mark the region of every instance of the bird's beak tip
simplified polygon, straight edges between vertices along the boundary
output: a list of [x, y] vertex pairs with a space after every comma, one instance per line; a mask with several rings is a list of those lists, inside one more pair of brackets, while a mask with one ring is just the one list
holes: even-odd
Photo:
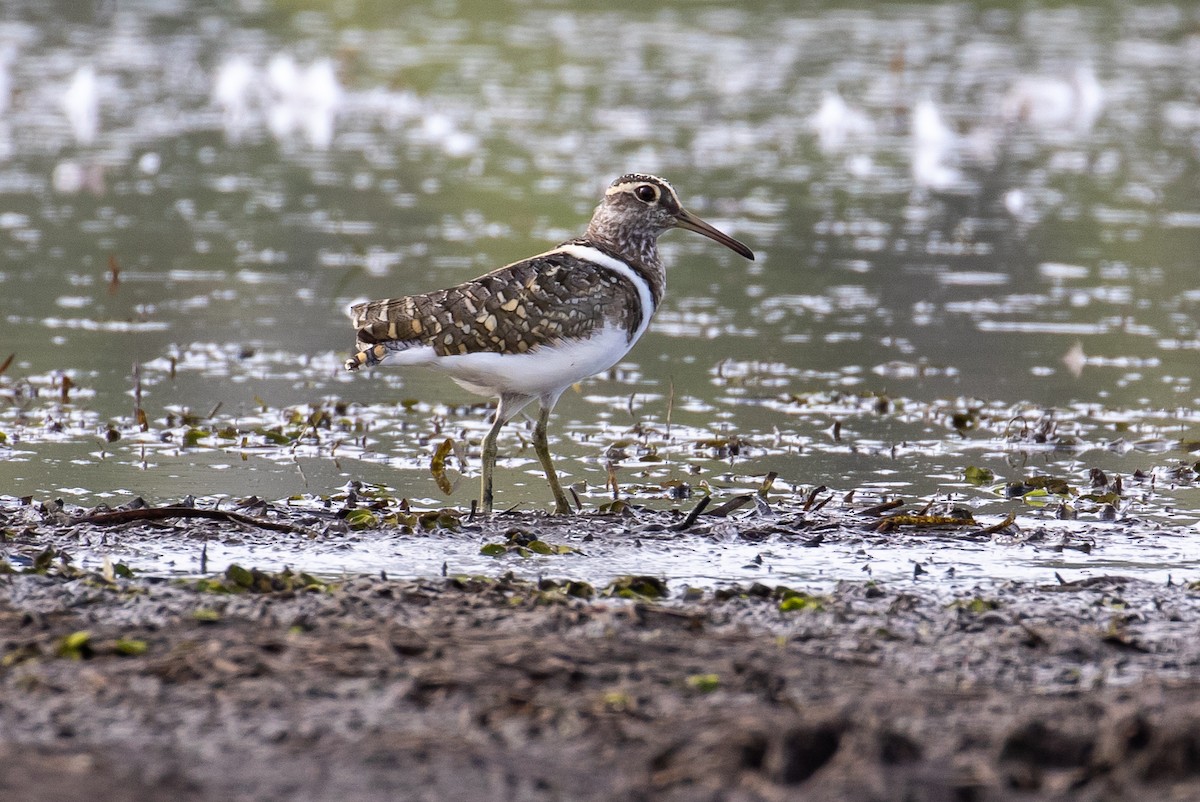
[[675, 226], [698, 233], [723, 245], [751, 261], [755, 260], [754, 254], [746, 245], [695, 216], [685, 210], [681, 210], [681, 214], [676, 218]]

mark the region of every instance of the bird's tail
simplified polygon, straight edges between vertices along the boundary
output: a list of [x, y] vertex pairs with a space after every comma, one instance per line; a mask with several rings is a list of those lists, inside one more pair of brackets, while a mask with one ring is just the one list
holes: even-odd
[[377, 343], [358, 351], [344, 363], [345, 369], [353, 372], [362, 367], [371, 367], [380, 363], [386, 358], [389, 350], [384, 343]]
[[379, 364], [392, 353], [406, 350], [423, 342], [428, 326], [422, 322], [419, 305], [424, 299], [423, 295], [371, 301], [354, 304], [348, 311], [357, 336], [357, 351], [344, 363], [347, 370], [352, 371]]

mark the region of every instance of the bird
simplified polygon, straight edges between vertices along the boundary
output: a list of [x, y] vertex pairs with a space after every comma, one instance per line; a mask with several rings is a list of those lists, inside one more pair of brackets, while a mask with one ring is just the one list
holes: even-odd
[[1002, 100], [1000, 111], [1002, 119], [1010, 125], [1022, 125], [1045, 134], [1059, 132], [1079, 135], [1088, 133], [1100, 118], [1104, 104], [1104, 90], [1090, 65], [1079, 65], [1066, 77], [1023, 77], [1012, 86]]
[[932, 100], [926, 98], [918, 102], [913, 110], [911, 128], [912, 158], [912, 175], [917, 186], [940, 191], [947, 189], [961, 180], [961, 171], [952, 164], [957, 158], [959, 143], [957, 135], [943, 120], [940, 112]]
[[874, 127], [869, 117], [863, 112], [848, 105], [838, 92], [825, 92], [820, 107], [809, 119], [809, 127], [815, 132], [820, 150], [825, 153], [836, 153], [842, 151], [851, 140], [869, 138], [873, 133]]
[[498, 398], [492, 425], [482, 441], [480, 507], [486, 516], [494, 511], [493, 477], [498, 450], [497, 439], [503, 425], [536, 400], [539, 406], [532, 443], [554, 498], [554, 514], [571, 515], [571, 508], [555, 471], [547, 441], [548, 416], [567, 387], [616, 365], [643, 335], [664, 296], [667, 276], [657, 248], [659, 235], [676, 228], [698, 233], [753, 261], [750, 248], [684, 209], [671, 183], [651, 174], [627, 173], [610, 183], [583, 234], [543, 253], [518, 261], [456, 286], [432, 292], [353, 304], [349, 311], [356, 334], [356, 352], [344, 365], [351, 372], [386, 361], [398, 366], [425, 365], [441, 371], [470, 392]]
[[98, 80], [95, 69], [92, 65], [83, 65], [76, 70], [67, 88], [62, 94], [61, 101], [74, 138], [79, 145], [88, 146], [93, 144], [98, 134], [100, 121]]

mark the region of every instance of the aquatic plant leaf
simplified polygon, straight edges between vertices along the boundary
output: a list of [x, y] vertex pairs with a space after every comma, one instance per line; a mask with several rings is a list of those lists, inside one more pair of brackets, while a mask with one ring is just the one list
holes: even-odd
[[139, 656], [145, 653], [148, 649], [148, 644], [142, 640], [123, 638], [116, 640], [113, 646], [114, 652], [119, 655], [126, 656]]
[[959, 411], [952, 414], [950, 421], [952, 427], [960, 432], [965, 430], [974, 429], [979, 423], [979, 410], [968, 410], [966, 411]]
[[1040, 475], [1035, 475], [1016, 482], [1010, 482], [1004, 486], [1004, 495], [1009, 498], [1022, 497], [1028, 499], [1032, 497], [1044, 497], [1048, 495], [1076, 495], [1077, 491], [1068, 484], [1066, 480], [1060, 478]]
[[964, 477], [965, 481], [972, 485], [979, 486], [991, 483], [995, 480], [995, 475], [993, 471], [987, 468], [975, 466], [968, 466], [964, 472]]
[[208, 437], [209, 433], [202, 429], [198, 428], [190, 428], [184, 435], [182, 442], [184, 447], [196, 447], [199, 441]]
[[957, 609], [977, 615], [991, 611], [997, 610], [1001, 607], [1001, 603], [996, 600], [976, 596], [970, 599], [958, 599], [951, 603], [948, 607]]
[[720, 678], [718, 674], [713, 673], [691, 675], [685, 678], [685, 683], [689, 689], [702, 693], [710, 693], [718, 689], [720, 685]]
[[368, 509], [360, 508], [356, 508], [347, 513], [344, 520], [350, 528], [356, 530], [378, 527], [379, 521], [376, 515]]
[[604, 590], [604, 595], [630, 599], [656, 599], [665, 597], [668, 593], [667, 584], [665, 580], [658, 577], [645, 575], [627, 575], [615, 578]]
[[236, 587], [246, 589], [250, 589], [254, 583], [254, 577], [250, 571], [235, 563], [229, 566], [225, 572], [226, 579]]
[[618, 712], [627, 710], [632, 708], [636, 701], [627, 693], [620, 691], [608, 691], [603, 694], [601, 701], [605, 708]]
[[631, 510], [630, 506], [625, 500], [618, 499], [613, 501], [604, 503], [598, 507], [597, 512], [601, 515], [621, 515]]
[[55, 558], [58, 554], [57, 550], [52, 547], [48, 547], [36, 556], [30, 569], [28, 569], [30, 573], [44, 574], [48, 572], [52, 566]]
[[596, 593], [594, 587], [588, 582], [576, 580], [569, 580], [562, 586], [567, 595], [578, 598], [584, 598], [589, 599], [594, 597]]
[[782, 597], [778, 606], [779, 612], [795, 612], [799, 611], [820, 612], [825, 610], [824, 598], [803, 592], [781, 587], [776, 589], [777, 595]]
[[193, 585], [194, 589], [199, 592], [222, 593], [228, 593], [229, 591], [222, 579], [212, 578], [202, 578], [195, 581]]
[[268, 428], [264, 427], [260, 427], [254, 430], [254, 433], [265, 439], [269, 443], [276, 445], [287, 445], [293, 442], [293, 438], [290, 437], [283, 432], [281, 427], [274, 427]]
[[93, 654], [89, 644], [92, 635], [88, 630], [74, 632], [64, 637], [59, 641], [56, 651], [58, 656], [66, 659], [79, 660], [88, 658]]
[[453, 452], [454, 442], [453, 438], [446, 438], [437, 448], [431, 460], [430, 470], [439, 488], [444, 494], [449, 495], [453, 492], [453, 485], [446, 474], [446, 458]]
[[455, 531], [461, 527], [461, 515], [451, 510], [434, 510], [419, 515], [416, 520], [422, 528], [427, 530], [444, 529]]
[[875, 531], [883, 533], [895, 531], [901, 527], [906, 526], [920, 529], [952, 526], [972, 526], [976, 523], [970, 513], [964, 510], [960, 514], [942, 515], [929, 515], [899, 514], [886, 517], [873, 527]]

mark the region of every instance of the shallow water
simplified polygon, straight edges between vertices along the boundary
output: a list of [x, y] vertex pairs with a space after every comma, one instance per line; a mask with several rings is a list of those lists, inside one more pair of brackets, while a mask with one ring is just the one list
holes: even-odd
[[[382, 483], [420, 506], [469, 505], [487, 408], [434, 373], [381, 370], [352, 377], [339, 369], [353, 342], [342, 311], [351, 300], [439, 288], [535, 252], [579, 231], [607, 181], [634, 168], [668, 176], [692, 210], [751, 245], [758, 257], [752, 264], [682, 231], [663, 238], [671, 287], [650, 331], [618, 368], [563, 397], [552, 429], [559, 466], [589, 505], [605, 502], [610, 462], [622, 495], [652, 506], [693, 505], [696, 493], [746, 491], [777, 471], [776, 494], [801, 496], [820, 484], [865, 498], [954, 499], [986, 516], [1055, 514], [1003, 496], [1002, 485], [1037, 473], [1060, 477], [1086, 495], [1093, 467], [1126, 480], [1117, 516], [1193, 532], [1200, 510], [1195, 485], [1200, 226], [1200, 11], [1160, 6], [1117, 8], [940, 3], [786, 14], [773, 4], [515, 7], [437, 1], [396, 12], [386, 3], [302, 4], [245, 0], [235, 8], [211, 3], [10, 4], [0, 32], [0, 359], [16, 355], [0, 379], [0, 494], [93, 503], [207, 497], [328, 495], [352, 480]], [[1186, 573], [1200, 553], [1183, 538], [1121, 536], [1084, 559], [1084, 571]], [[503, 442], [502, 503], [545, 507], [548, 495], [522, 428], [511, 426]], [[690, 558], [675, 543], [653, 560], [671, 578], [746, 576], [744, 548], [700, 542]], [[953, 557], [981, 576], [1047, 576], [1048, 564], [991, 547]], [[773, 571], [860, 575], [861, 567], [781, 549]], [[872, 554], [899, 574], [950, 547], [940, 542], [923, 557], [896, 546]], [[445, 497], [429, 473], [431, 454], [446, 437], [456, 440]], [[616, 548], [589, 571], [632, 571], [645, 557]], [[1106, 526], [1104, 504], [1071, 502], [1082, 525]], [[290, 560], [341, 571], [358, 563], [315, 552]], [[437, 548], [392, 570], [423, 573], [443, 561]], [[977, 487], [963, 480], [968, 465], [992, 469], [996, 478]], [[392, 546], [364, 544], [368, 566]]]

